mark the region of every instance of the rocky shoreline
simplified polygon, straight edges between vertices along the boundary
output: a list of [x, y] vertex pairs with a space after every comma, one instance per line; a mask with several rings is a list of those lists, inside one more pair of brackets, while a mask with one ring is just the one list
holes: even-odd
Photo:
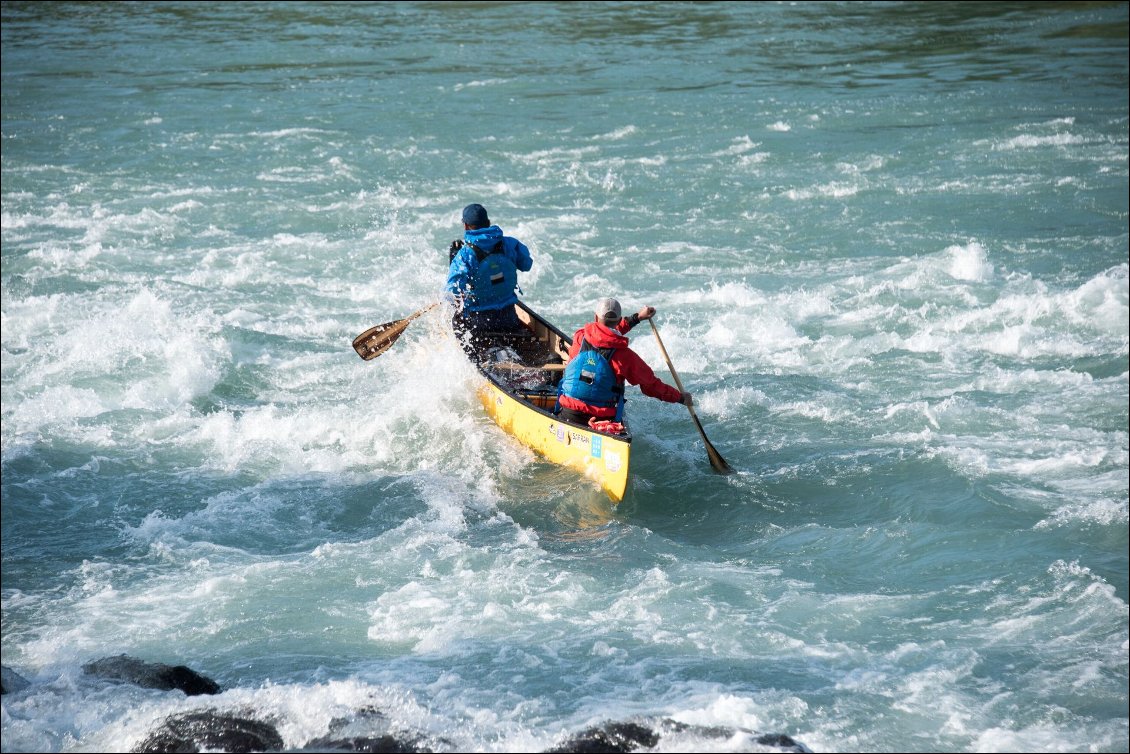
[[[453, 742], [391, 727], [388, 718], [377, 708], [365, 707], [355, 710], [353, 716], [332, 720], [328, 734], [308, 740], [298, 748], [287, 748], [274, 723], [258, 718], [254, 710], [200, 709], [167, 717], [130, 751], [139, 753], [220, 751], [227, 752], [362, 752], [413, 753], [455, 751]], [[663, 744], [664, 739], [682, 733], [722, 742], [740, 736], [767, 752], [812, 752], [806, 746], [783, 734], [764, 734], [732, 728], [692, 726], [663, 717], [625, 721], [607, 721], [568, 736], [562, 742], [545, 751], [551, 753], [645, 752]], [[221, 685], [186, 666], [147, 662], [124, 654], [96, 660], [82, 665], [84, 675], [101, 683], [131, 683], [140, 687], [182, 693], [188, 696], [223, 694]], [[2, 667], [0, 694], [17, 694], [30, 690], [34, 685], [11, 668]]]

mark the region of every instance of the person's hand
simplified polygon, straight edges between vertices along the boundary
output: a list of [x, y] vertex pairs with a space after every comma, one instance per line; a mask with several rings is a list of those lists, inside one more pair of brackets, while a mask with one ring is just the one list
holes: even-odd
[[692, 394], [688, 392], [683, 392], [681, 402], [690, 408], [693, 404]]
[[461, 312], [463, 308], [463, 296], [459, 294], [448, 291], [444, 293], [444, 302], [451, 307], [453, 311], [457, 314]]
[[645, 306], [638, 312], [637, 316], [640, 321], [651, 319], [656, 313], [656, 308], [649, 306]]

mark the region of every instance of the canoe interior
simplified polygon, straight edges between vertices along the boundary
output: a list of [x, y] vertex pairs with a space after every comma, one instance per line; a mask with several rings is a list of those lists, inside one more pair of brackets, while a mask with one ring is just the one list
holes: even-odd
[[[468, 352], [484, 376], [510, 396], [540, 411], [550, 415], [556, 404], [558, 385], [563, 376], [563, 369], [568, 360], [568, 353], [572, 339], [520, 301], [514, 308], [527, 330], [520, 333], [491, 332], [479, 334], [478, 343]], [[625, 431], [614, 437], [630, 442], [630, 431], [625, 427]], [[560, 422], [592, 433], [588, 426]]]

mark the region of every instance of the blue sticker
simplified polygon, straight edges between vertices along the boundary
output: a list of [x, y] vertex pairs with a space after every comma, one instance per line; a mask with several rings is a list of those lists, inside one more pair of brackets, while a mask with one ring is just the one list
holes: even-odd
[[591, 442], [591, 455], [595, 458], [600, 458], [602, 454], [602, 437], [598, 435], [593, 435]]

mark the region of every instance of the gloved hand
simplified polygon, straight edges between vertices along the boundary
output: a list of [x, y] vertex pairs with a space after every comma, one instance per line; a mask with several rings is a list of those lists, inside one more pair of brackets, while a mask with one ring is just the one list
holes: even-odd
[[681, 403], [686, 406], [691, 407], [693, 404], [692, 394], [688, 392], [682, 392], [682, 398]]
[[449, 263], [453, 261], [454, 257], [463, 246], [463, 241], [460, 239], [455, 239], [451, 244], [449, 248]]

